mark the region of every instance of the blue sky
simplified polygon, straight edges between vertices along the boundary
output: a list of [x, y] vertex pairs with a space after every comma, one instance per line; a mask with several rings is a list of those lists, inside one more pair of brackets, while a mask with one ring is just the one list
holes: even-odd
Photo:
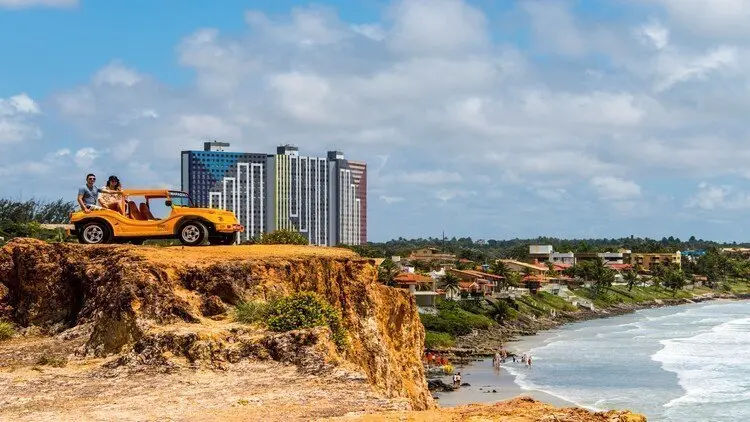
[[150, 1], [0, 0], [0, 139], [0, 196], [49, 198], [72, 196], [86, 172], [116, 173], [130, 186], [178, 186], [180, 149], [197, 149], [206, 138], [226, 139], [236, 150], [271, 151], [279, 143], [296, 143], [303, 154], [321, 154], [334, 147], [369, 163], [369, 231], [373, 240], [446, 234], [479, 238], [536, 237], [544, 234], [566, 237], [671, 236], [746, 241], [750, 233], [745, 224], [750, 204], [746, 116], [750, 109], [748, 63], [750, 0], [695, 0], [509, 1], [488, 0], [238, 1]]

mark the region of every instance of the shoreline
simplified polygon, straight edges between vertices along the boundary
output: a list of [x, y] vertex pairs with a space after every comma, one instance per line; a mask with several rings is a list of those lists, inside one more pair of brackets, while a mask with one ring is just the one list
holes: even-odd
[[479, 359], [493, 356], [496, 351], [507, 346], [507, 344], [573, 323], [613, 317], [628, 314], [644, 309], [650, 309], [721, 300], [750, 300], [750, 294], [742, 293], [704, 293], [690, 298], [670, 299], [655, 299], [651, 301], [633, 304], [618, 304], [592, 311], [584, 308], [574, 312], [561, 312], [554, 318], [545, 317], [526, 323], [503, 325], [457, 338], [457, 343], [463, 346], [442, 349], [438, 348], [428, 350], [447, 356], [458, 364], [462, 365]]
[[[441, 409], [459, 406], [469, 403], [493, 403], [511, 400], [521, 397], [530, 397], [536, 400], [558, 407], [582, 407], [577, 404], [540, 390], [530, 390], [524, 389], [514, 381], [516, 376], [503, 366], [499, 368], [492, 368], [490, 358], [470, 363], [471, 368], [461, 367], [462, 376], [466, 376], [470, 386], [463, 386], [452, 392], [434, 392], [433, 396]], [[488, 401], [469, 400], [476, 396], [487, 397]], [[450, 383], [450, 376], [438, 377], [446, 383]], [[505, 363], [508, 365], [513, 363]]]
[[[489, 340], [478, 347], [470, 348], [456, 348], [440, 350], [432, 350], [451, 357], [457, 372], [470, 364], [472, 372], [461, 373], [469, 377], [474, 372], [492, 372], [490, 360], [496, 350], [504, 348], [512, 355], [516, 351], [508, 350], [511, 343], [527, 340], [569, 324], [626, 315], [644, 309], [652, 309], [723, 300], [734, 301], [750, 300], [750, 294], [720, 293], [707, 293], [687, 299], [677, 299], [657, 300], [635, 304], [620, 304], [592, 311], [581, 309], [575, 313], [566, 313], [555, 318], [547, 318], [537, 321], [538, 325], [531, 331], [518, 327], [501, 326], [494, 329], [477, 333], [469, 338], [477, 338], [485, 334], [495, 331], [493, 338], [499, 337], [503, 340]], [[502, 365], [497, 372], [504, 375], [493, 383], [478, 386], [461, 387], [457, 390], [446, 392], [430, 391], [439, 407], [452, 407], [475, 401], [460, 400], [468, 395], [486, 394], [492, 396], [491, 404], [525, 396], [560, 407], [569, 407], [586, 408], [570, 401], [543, 391], [525, 389], [515, 382], [516, 376]], [[431, 376], [426, 371], [426, 378], [430, 380], [439, 379], [447, 384], [451, 384], [451, 376]], [[482, 363], [486, 363], [486, 370], [479, 366]], [[466, 336], [458, 340], [465, 340]]]

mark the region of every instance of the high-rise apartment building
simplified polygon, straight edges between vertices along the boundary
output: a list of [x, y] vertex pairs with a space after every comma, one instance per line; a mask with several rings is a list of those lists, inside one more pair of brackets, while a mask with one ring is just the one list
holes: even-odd
[[268, 180], [273, 184], [273, 188], [268, 190], [267, 226], [269, 231], [280, 229], [291, 229], [296, 230], [306, 236], [311, 244], [322, 245], [332, 245], [328, 224], [329, 194], [328, 184], [329, 176], [327, 159], [323, 157], [315, 157], [299, 156], [297, 147], [286, 145], [277, 148], [277, 154], [269, 157], [268, 164]]
[[188, 193], [198, 205], [232, 210], [246, 229], [241, 240], [248, 240], [262, 234], [278, 229], [288, 229], [297, 230], [308, 238], [310, 244], [333, 246], [339, 244], [357, 245], [366, 242], [366, 164], [362, 162], [350, 162], [344, 159], [343, 152], [330, 151], [326, 157], [299, 156], [297, 147], [287, 145], [278, 147], [275, 155], [256, 153], [225, 152], [230, 144], [214, 142], [206, 142], [203, 151], [182, 151], [182, 189]]
[[360, 202], [360, 234], [359, 236], [360, 244], [365, 244], [367, 241], [367, 166], [366, 162], [349, 160], [348, 163], [351, 170], [354, 184], [357, 186], [357, 198]]

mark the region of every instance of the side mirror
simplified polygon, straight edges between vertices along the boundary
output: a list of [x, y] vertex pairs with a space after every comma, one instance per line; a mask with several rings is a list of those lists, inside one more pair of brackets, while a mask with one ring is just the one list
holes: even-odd
[[166, 200], [165, 202], [165, 206], [170, 207], [172, 206], [172, 201], [170, 200]]

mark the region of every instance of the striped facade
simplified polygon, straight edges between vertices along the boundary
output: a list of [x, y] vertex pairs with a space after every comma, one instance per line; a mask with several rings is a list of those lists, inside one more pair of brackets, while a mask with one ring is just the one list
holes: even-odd
[[359, 225], [360, 230], [359, 239], [359, 244], [363, 244], [367, 243], [367, 166], [366, 162], [349, 160], [348, 161], [354, 183], [357, 187], [357, 198], [359, 201], [360, 210]]

